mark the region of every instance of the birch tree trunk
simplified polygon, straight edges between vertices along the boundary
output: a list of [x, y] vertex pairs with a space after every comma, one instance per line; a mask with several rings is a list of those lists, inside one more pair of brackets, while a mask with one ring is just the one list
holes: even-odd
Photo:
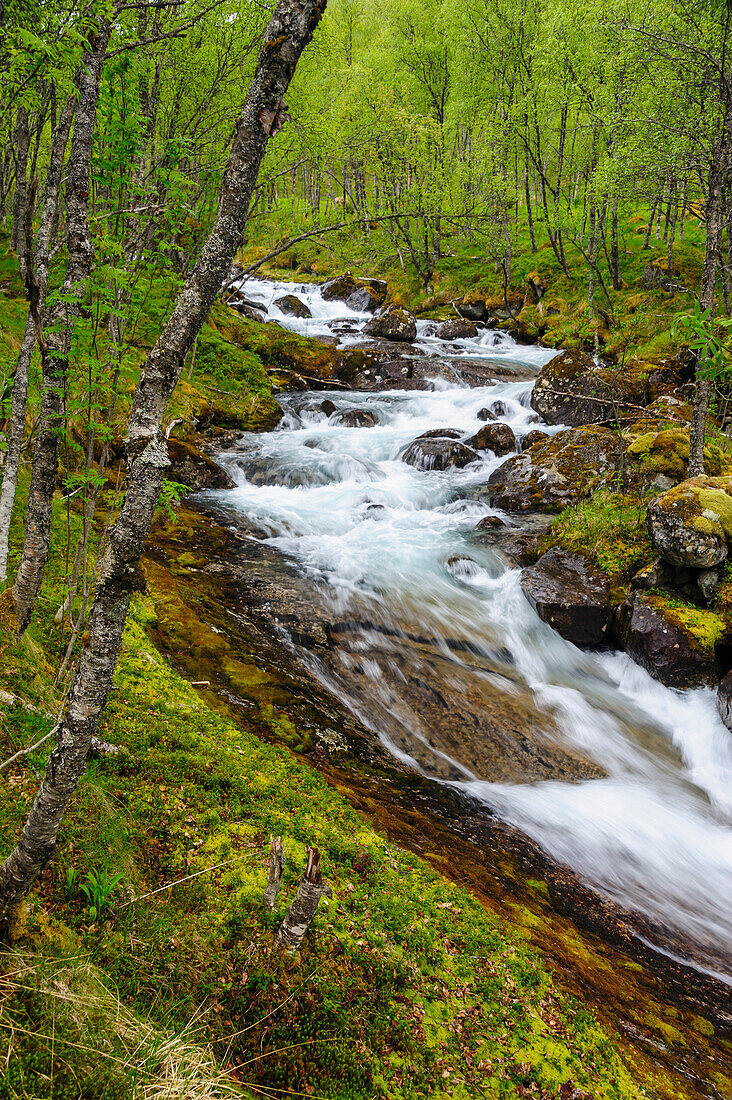
[[233, 141], [221, 189], [219, 207], [213, 228], [195, 267], [178, 296], [171, 317], [145, 363], [136, 392], [127, 439], [128, 484], [121, 512], [111, 534], [101, 567], [89, 628], [89, 642], [83, 649], [68, 704], [58, 729], [56, 746], [17, 847], [0, 868], [0, 926], [11, 927], [16, 908], [38, 874], [52, 857], [64, 811], [82, 776], [91, 741], [112, 684], [131, 596], [138, 586], [139, 561], [155, 511], [168, 458], [162, 426], [165, 407], [192, 346], [227, 275], [242, 240], [259, 168], [270, 136], [278, 130], [286, 118], [284, 97], [302, 52], [309, 43], [325, 9], [327, 0], [279, 0], [266, 32], [264, 42]]
[[13, 220], [11, 234], [11, 248], [17, 249], [20, 260], [21, 274], [24, 278], [23, 261], [23, 251], [22, 247], [27, 197], [27, 165], [30, 147], [30, 133], [27, 109], [22, 105], [17, 108], [16, 125], [14, 135], [14, 140], [16, 152], [16, 176], [13, 209]]
[[[729, 93], [732, 89], [732, 69], [726, 79], [728, 96], [716, 150], [709, 171], [705, 218], [706, 245], [702, 281], [701, 305], [703, 309], [709, 309], [713, 312], [715, 286], [721, 258], [723, 223], [723, 197], [728, 178], [732, 153], [732, 104], [729, 99]], [[711, 388], [707, 362], [702, 354], [697, 366], [692, 423], [690, 431], [690, 453], [688, 470], [690, 478], [704, 474], [704, 443]]]
[[49, 548], [52, 502], [56, 484], [60, 432], [73, 326], [81, 313], [87, 284], [93, 266], [94, 250], [88, 219], [91, 156], [102, 73], [111, 27], [109, 20], [100, 20], [97, 30], [91, 34], [75, 79], [78, 97], [68, 167], [67, 198], [67, 226], [68, 260], [61, 292], [54, 305], [43, 318], [43, 328], [52, 330], [38, 335], [42, 361], [43, 390], [39, 423], [34, 449], [23, 552], [12, 592], [18, 628], [22, 633], [29, 623], [45, 572]]
[[29, 368], [37, 337], [36, 315], [42, 314], [46, 296], [50, 259], [52, 229], [56, 216], [64, 158], [74, 110], [74, 99], [69, 96], [53, 136], [51, 158], [48, 169], [42, 214], [36, 242], [35, 271], [27, 273], [32, 279], [36, 299], [29, 312], [24, 335], [15, 368], [6, 459], [0, 493], [0, 581], [6, 580], [10, 525], [14, 504], [21, 453], [24, 435]]

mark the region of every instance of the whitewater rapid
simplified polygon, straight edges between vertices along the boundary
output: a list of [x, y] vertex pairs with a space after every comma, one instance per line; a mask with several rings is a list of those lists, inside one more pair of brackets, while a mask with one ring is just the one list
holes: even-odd
[[[489, 507], [476, 491], [505, 459], [488, 454], [463, 470], [423, 471], [401, 461], [406, 446], [424, 431], [448, 427], [472, 434], [484, 424], [477, 413], [499, 400], [506, 409], [499, 418], [511, 426], [519, 442], [538, 420], [530, 409], [531, 378], [473, 388], [441, 378], [430, 389], [373, 393], [336, 391], [283, 396], [284, 421], [276, 431], [244, 438], [221, 458], [238, 487], [218, 497], [265, 533], [268, 543], [292, 561], [329, 602], [335, 619], [355, 612], [385, 626], [409, 627], [431, 639], [460, 639], [500, 654], [495, 669], [469, 659], [452, 643], [441, 646], [452, 703], [468, 717], [475, 686], [490, 691], [491, 678], [548, 716], [557, 746], [597, 764], [597, 779], [499, 782], [454, 758], [454, 778], [441, 779], [479, 800], [602, 893], [695, 942], [695, 963], [732, 981], [732, 822], [732, 736], [719, 720], [712, 690], [676, 691], [663, 687], [621, 653], [583, 653], [542, 623], [520, 590], [520, 570], [508, 568], [489, 542], [474, 540], [478, 520], [493, 513], [510, 525], [522, 522]], [[307, 335], [334, 338], [347, 345], [367, 342], [361, 330], [368, 316], [322, 300], [317, 287], [249, 280], [244, 291], [280, 323]], [[401, 697], [397, 664], [371, 652], [367, 631], [355, 647], [361, 679], [367, 679], [375, 706], [366, 714], [362, 697], [352, 705], [399, 758], [427, 771], [393, 736], [391, 728], [413, 721]], [[504, 334], [484, 331], [477, 338], [444, 344], [428, 321], [418, 323], [419, 353], [459, 365], [460, 359], [512, 362], [534, 374], [553, 352], [519, 346]], [[272, 303], [282, 293], [297, 293], [314, 315], [303, 321], [282, 314]], [[375, 428], [348, 428], [337, 423], [338, 412], [367, 408], [378, 419]], [[431, 730], [415, 718], [413, 735], [428, 743]], [[348, 698], [346, 681], [333, 685], [333, 671], [322, 676]], [[333, 415], [317, 407], [326, 396], [337, 408]], [[342, 655], [344, 671], [355, 659], [353, 651]]]

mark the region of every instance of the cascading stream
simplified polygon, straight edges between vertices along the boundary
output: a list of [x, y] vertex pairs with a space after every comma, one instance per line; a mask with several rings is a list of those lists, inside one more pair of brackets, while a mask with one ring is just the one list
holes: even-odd
[[[712, 690], [679, 692], [663, 687], [621, 653], [583, 653], [542, 623], [522, 593], [518, 577], [487, 539], [475, 539], [479, 519], [493, 513], [510, 525], [520, 522], [487, 506], [475, 491], [504, 459], [487, 454], [464, 469], [421, 470], [402, 462], [404, 448], [423, 432], [444, 427], [471, 434], [483, 426], [477, 412], [499, 400], [518, 441], [537, 421], [529, 406], [532, 377], [552, 352], [516, 346], [506, 335], [485, 331], [477, 338], [444, 345], [428, 322], [419, 322], [418, 352], [459, 369], [464, 359], [515, 363], [518, 380], [473, 388], [439, 379], [430, 390], [292, 394], [281, 399], [286, 418], [274, 433], [246, 436], [221, 459], [239, 487], [212, 497], [265, 532], [269, 543], [295, 563], [328, 605], [334, 649], [328, 664], [302, 650], [303, 659], [352, 706], [399, 758], [478, 799], [599, 890], [668, 932], [669, 949], [684, 941], [697, 965], [732, 980], [732, 737], [719, 720]], [[362, 343], [365, 315], [322, 300], [317, 288], [248, 281], [246, 297], [263, 305], [272, 319], [306, 334]], [[304, 321], [280, 314], [272, 300], [291, 291], [307, 303], [314, 317]], [[372, 428], [339, 425], [339, 412], [366, 408], [378, 421]], [[327, 397], [337, 408], [329, 417], [317, 406]]]

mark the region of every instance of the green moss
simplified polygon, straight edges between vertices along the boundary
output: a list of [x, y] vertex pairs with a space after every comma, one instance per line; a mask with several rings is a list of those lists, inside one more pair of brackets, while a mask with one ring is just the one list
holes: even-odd
[[643, 596], [643, 601], [663, 614], [666, 619], [685, 634], [694, 648], [704, 652], [714, 651], [715, 647], [728, 633], [729, 628], [726, 620], [715, 611], [703, 609], [668, 594], [652, 592]]
[[653, 554], [645, 521], [645, 500], [630, 494], [614, 493], [606, 490], [594, 494], [590, 499], [564, 511], [540, 541], [541, 552], [555, 545], [582, 554], [607, 574], [617, 587], [616, 601], [620, 602], [624, 596], [621, 586], [644, 565], [652, 560]]
[[732, 497], [723, 489], [701, 489], [698, 493], [698, 500], [705, 513], [712, 513], [707, 517], [713, 522], [718, 523], [727, 536], [732, 538]]

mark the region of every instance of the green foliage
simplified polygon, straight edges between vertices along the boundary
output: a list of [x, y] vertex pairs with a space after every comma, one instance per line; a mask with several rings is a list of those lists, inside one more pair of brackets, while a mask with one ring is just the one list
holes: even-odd
[[556, 545], [584, 555], [607, 574], [615, 585], [622, 585], [645, 564], [654, 558], [646, 526], [646, 500], [633, 495], [603, 491], [594, 494], [591, 498], [561, 513], [540, 543], [542, 551]]
[[119, 872], [111, 874], [105, 869], [95, 871], [88, 871], [86, 878], [86, 882], [81, 884], [79, 888], [84, 895], [89, 905], [89, 913], [92, 919], [102, 918], [109, 903], [109, 900], [116, 887], [125, 876]]
[[677, 318], [672, 329], [672, 336], [683, 342], [696, 353], [700, 366], [700, 370], [709, 378], [719, 378], [732, 371], [732, 317], [714, 319], [712, 307], [703, 308], [699, 301], [695, 300], [693, 311], [680, 314]]
[[158, 509], [170, 520], [175, 520], [175, 507], [190, 491], [189, 487], [173, 480], [163, 479], [162, 487], [158, 503]]

